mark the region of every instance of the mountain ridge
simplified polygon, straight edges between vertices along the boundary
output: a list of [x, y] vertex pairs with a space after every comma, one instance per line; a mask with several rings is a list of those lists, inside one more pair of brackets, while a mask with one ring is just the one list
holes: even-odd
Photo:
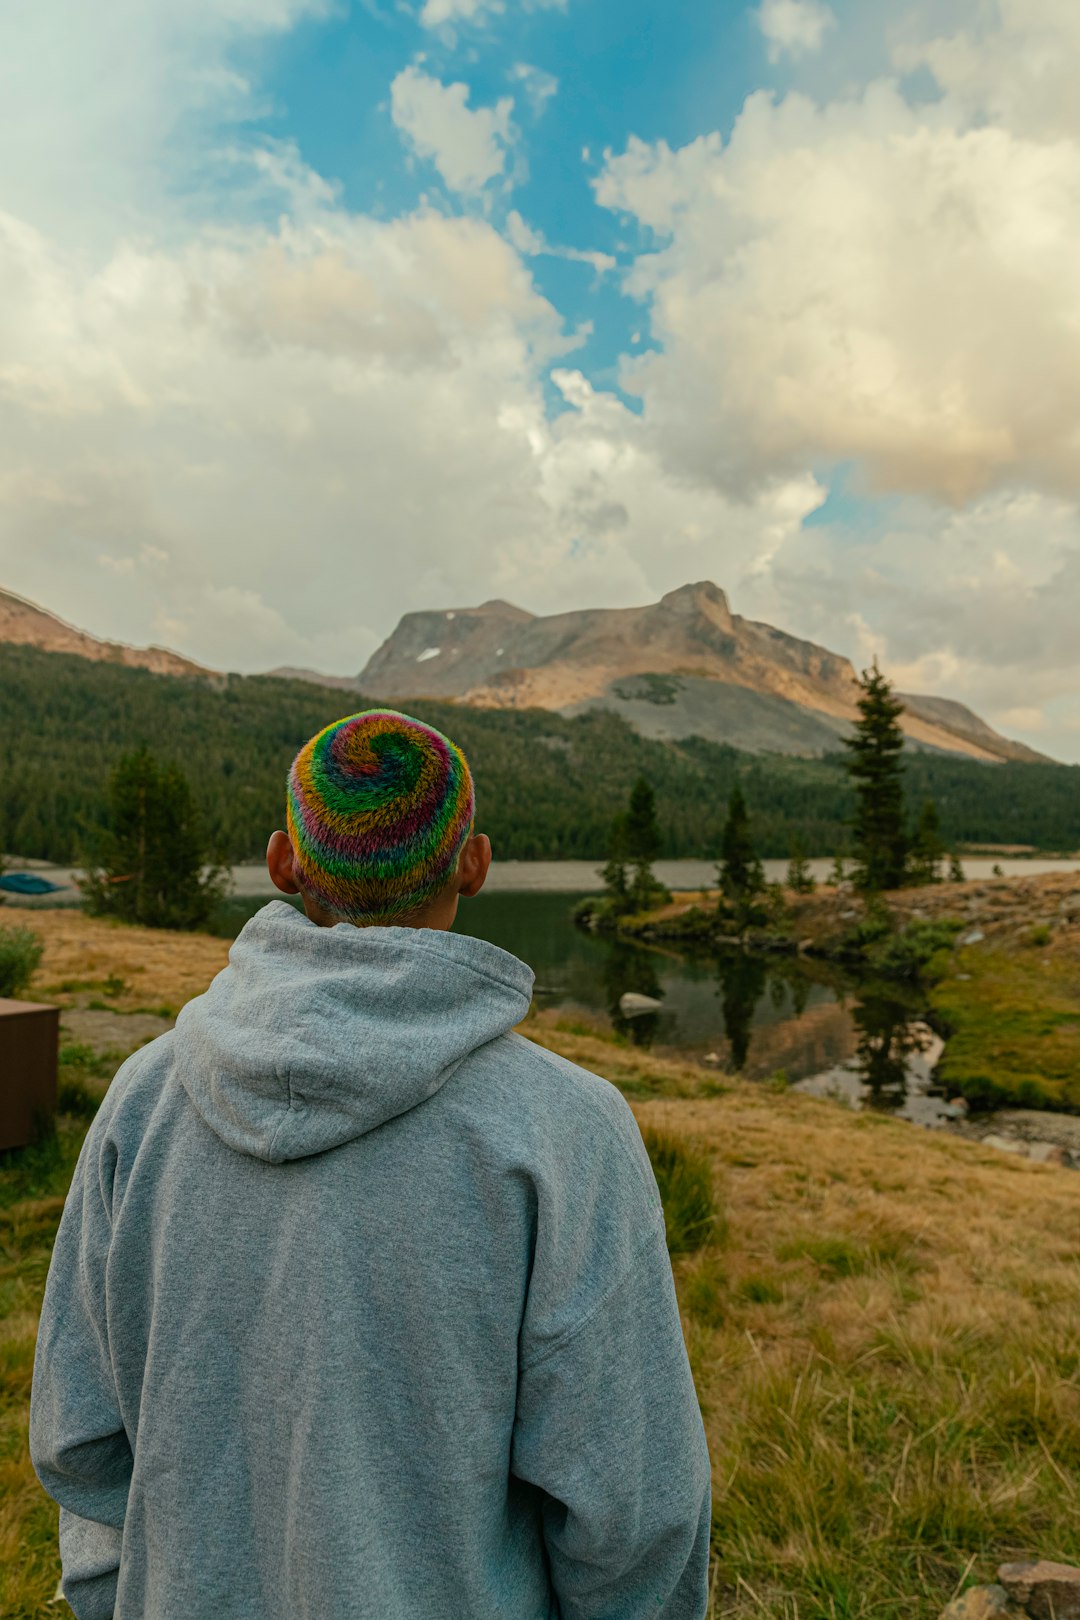
[[[406, 613], [356, 677], [329, 676], [293, 668], [268, 672], [385, 702], [447, 701], [478, 708], [536, 708], [570, 717], [596, 708], [616, 712], [644, 737], [675, 741], [696, 735], [754, 753], [774, 752], [814, 758], [836, 750], [856, 717], [856, 670], [847, 658], [770, 625], [734, 614], [724, 591], [709, 580], [668, 591], [658, 602], [627, 609], [581, 609], [539, 616], [497, 597], [472, 607]], [[166, 648], [133, 646], [96, 637], [14, 592], [0, 589], [0, 642], [148, 670], [157, 675], [195, 677], [219, 684], [227, 677]], [[1000, 735], [975, 713], [954, 700], [928, 695], [899, 695], [907, 708], [901, 722], [911, 746], [988, 762], [1047, 762], [1045, 755]]]
[[134, 668], [144, 668], [161, 675], [184, 675], [220, 679], [220, 674], [167, 649], [155, 646], [141, 648], [100, 638], [77, 628], [50, 611], [14, 592], [0, 588], [0, 642], [34, 647], [41, 651], [73, 653], [95, 662], [111, 662]]
[[[820, 754], [835, 748], [856, 717], [856, 673], [849, 659], [767, 624], [734, 614], [723, 590], [711, 581], [697, 581], [667, 593], [656, 603], [630, 609], [583, 609], [542, 617], [495, 599], [477, 607], [407, 613], [354, 680], [352, 688], [378, 700], [448, 699], [478, 707], [539, 707], [571, 716], [593, 707], [613, 709], [647, 735], [672, 739], [696, 734], [751, 750]], [[951, 699], [899, 694], [907, 707], [901, 723], [912, 745], [996, 763], [1008, 759], [1038, 763], [1046, 756], [999, 734], [971, 710]]]

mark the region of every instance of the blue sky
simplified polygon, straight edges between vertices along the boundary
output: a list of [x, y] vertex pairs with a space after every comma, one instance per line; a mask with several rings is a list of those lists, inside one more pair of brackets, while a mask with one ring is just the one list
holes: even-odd
[[[414, 60], [441, 82], [466, 82], [472, 107], [488, 107], [511, 95], [522, 136], [515, 156], [522, 176], [512, 188], [493, 187], [471, 205], [502, 227], [512, 209], [554, 246], [608, 254], [623, 265], [652, 236], [597, 206], [591, 180], [600, 170], [605, 150], [623, 150], [629, 136], [681, 146], [707, 130], [729, 131], [751, 84], [779, 81], [784, 72], [767, 63], [764, 40], [751, 9], [741, 4], [659, 7], [654, 0], [582, 0], [573, 8], [510, 9], [479, 24], [431, 33], [413, 12], [389, 6], [342, 5], [331, 18], [309, 21], [265, 51], [259, 78], [271, 105], [259, 124], [268, 134], [295, 141], [306, 162], [339, 185], [348, 208], [385, 217], [413, 210], [423, 200], [447, 211], [462, 206], [432, 162], [403, 150], [401, 135], [392, 118], [388, 90], [395, 75]], [[617, 275], [599, 275], [588, 265], [541, 254], [532, 265], [536, 284], [575, 329], [588, 322], [594, 329], [574, 358], [598, 385], [616, 387], [619, 355], [649, 341], [641, 303], [623, 294]], [[524, 65], [547, 77], [553, 93], [535, 106], [519, 75]]]
[[1080, 52], [1080, 10], [1068, 0], [681, 0], [154, 0], [113, 0], [103, 15], [76, 0], [39, 0], [32, 11], [0, 13], [0, 87], [8, 137], [0, 148], [0, 582], [105, 636], [169, 644], [217, 668], [304, 665], [353, 674], [406, 611], [506, 597], [537, 613], [646, 602], [692, 579], [713, 578], [740, 610], [864, 662], [877, 656], [903, 689], [959, 698], [1011, 733], [1062, 757], [1080, 758], [1080, 683], [1073, 630], [1080, 601], [1080, 122], [1071, 67]]

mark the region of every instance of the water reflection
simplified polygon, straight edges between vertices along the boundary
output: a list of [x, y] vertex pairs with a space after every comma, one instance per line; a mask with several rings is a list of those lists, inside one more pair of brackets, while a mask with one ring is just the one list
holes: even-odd
[[[742, 951], [728, 951], [717, 959], [716, 967], [724, 1030], [728, 1048], [728, 1066], [736, 1072], [744, 1072], [748, 1059], [755, 1011], [770, 982], [770, 975], [764, 958]], [[774, 1009], [780, 1012], [787, 999], [784, 981], [774, 973], [771, 987], [780, 994], [770, 998]]]
[[885, 1111], [895, 1110], [903, 1105], [909, 1090], [912, 1057], [927, 1051], [928, 1035], [926, 1027], [917, 1021], [919, 1009], [907, 998], [900, 996], [894, 986], [871, 983], [860, 986], [852, 1012], [858, 1036], [854, 1069], [861, 1083], [866, 1101], [873, 1107]]
[[604, 969], [604, 981], [607, 994], [607, 1009], [613, 1028], [636, 1045], [647, 1048], [655, 1043], [660, 1025], [661, 1010], [652, 1010], [627, 1015], [621, 1008], [621, 998], [628, 993], [639, 994], [661, 1002], [664, 995], [658, 970], [658, 959], [654, 953], [621, 941], [611, 941], [608, 945], [608, 954]]

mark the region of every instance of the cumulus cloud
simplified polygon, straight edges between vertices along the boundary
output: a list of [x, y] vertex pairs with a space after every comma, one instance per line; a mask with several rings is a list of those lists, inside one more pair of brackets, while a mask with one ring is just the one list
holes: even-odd
[[456, 24], [480, 24], [509, 10], [531, 11], [541, 9], [564, 9], [568, 0], [425, 0], [420, 12], [420, 22], [428, 29], [443, 28]]
[[1074, 503], [1027, 491], [992, 494], [959, 511], [943, 511], [918, 500], [901, 500], [878, 529], [861, 535], [825, 525], [786, 536], [761, 587], [781, 623], [797, 623], [803, 634], [846, 641], [851, 654], [866, 662], [878, 655], [904, 691], [946, 693], [969, 704], [1004, 731], [1025, 735], [1037, 746], [1075, 758], [1080, 716], [1075, 657], [1075, 604], [1080, 583], [1080, 520]]
[[419, 156], [433, 162], [447, 185], [456, 192], [475, 193], [504, 172], [507, 149], [516, 137], [511, 119], [514, 105], [512, 97], [501, 98], [493, 107], [469, 108], [470, 89], [463, 81], [446, 84], [412, 64], [396, 76], [391, 85], [391, 111], [393, 120]]
[[1016, 136], [1051, 139], [1080, 136], [1080, 100], [1076, 93], [1076, 64], [1080, 50], [1080, 10], [1069, 0], [996, 0], [994, 7], [968, 6], [969, 16], [961, 26], [938, 33], [932, 11], [928, 28], [901, 28], [892, 55], [897, 68], [907, 72], [921, 66], [930, 71], [955, 114], [971, 125], [988, 121], [1006, 126]]
[[775, 61], [785, 54], [796, 56], [820, 50], [827, 30], [835, 25], [836, 19], [831, 9], [819, 0], [763, 0], [756, 14], [758, 25], [767, 42], [769, 60]]
[[37, 0], [36, 4], [0, 6], [0, 104], [3, 108], [4, 139], [0, 146], [0, 208], [86, 250], [106, 251], [116, 231], [142, 229], [175, 204], [178, 187], [190, 193], [200, 184], [200, 171], [224, 130], [235, 129], [263, 107], [263, 99], [247, 68], [247, 48], [300, 22], [328, 15], [334, 0], [109, 0], [107, 11], [80, 0]]
[[925, 493], [960, 504], [992, 488], [1022, 482], [1075, 496], [1080, 490], [1080, 150], [1069, 141], [1040, 142], [991, 125], [959, 126], [946, 107], [912, 107], [892, 82], [877, 82], [857, 97], [820, 107], [801, 96], [750, 96], [726, 144], [711, 135], [675, 152], [635, 141], [608, 163], [596, 186], [600, 202], [635, 216], [660, 235], [658, 249], [639, 256], [628, 286], [651, 304], [653, 333], [663, 346], [626, 373], [676, 462], [695, 474], [737, 489], [821, 460], [857, 460], [875, 489]]

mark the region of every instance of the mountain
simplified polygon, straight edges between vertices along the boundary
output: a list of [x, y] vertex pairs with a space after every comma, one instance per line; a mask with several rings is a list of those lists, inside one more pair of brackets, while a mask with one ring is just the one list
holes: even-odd
[[[848, 659], [774, 628], [733, 614], [723, 591], [710, 581], [685, 586], [642, 608], [584, 610], [548, 616], [536, 616], [499, 599], [476, 608], [408, 613], [351, 685], [376, 700], [450, 699], [477, 707], [548, 709], [570, 717], [591, 709], [612, 709], [644, 736], [671, 739], [697, 735], [753, 752], [776, 752], [812, 756], [834, 751], [856, 716], [856, 674]], [[1001, 736], [962, 704], [935, 697], [904, 696], [903, 728], [913, 746], [989, 762], [1043, 760], [1045, 756]]]
[[161, 675], [194, 675], [218, 678], [215, 673], [167, 649], [158, 647], [138, 648], [97, 638], [72, 626], [39, 606], [10, 592], [0, 590], [0, 643], [31, 646], [43, 651], [74, 654], [90, 660], [146, 669]]

